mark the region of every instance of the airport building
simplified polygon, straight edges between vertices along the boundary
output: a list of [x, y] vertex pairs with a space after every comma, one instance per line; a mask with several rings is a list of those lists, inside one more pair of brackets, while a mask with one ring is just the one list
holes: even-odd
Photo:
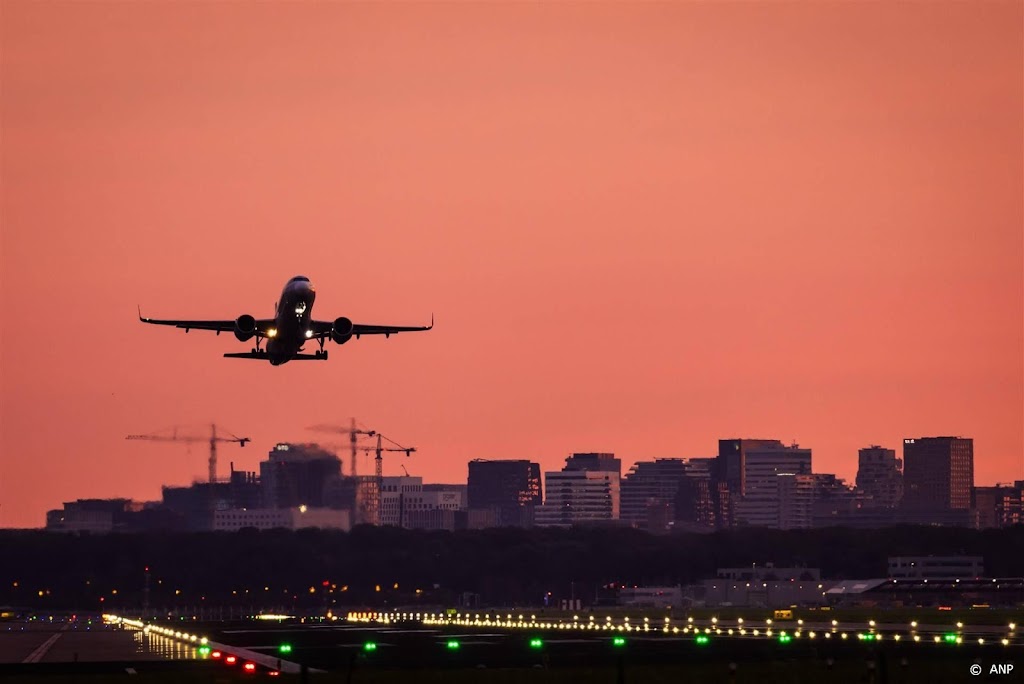
[[904, 439], [904, 483], [903, 506], [908, 509], [929, 510], [966, 510], [971, 508], [974, 483], [974, 468], [973, 439], [953, 437], [923, 437]]
[[692, 588], [689, 593], [695, 601], [709, 607], [726, 606], [778, 608], [789, 608], [793, 606], [815, 606], [827, 603], [826, 593], [834, 583], [820, 579], [820, 569], [800, 567], [775, 567], [770, 563], [739, 568], [719, 568], [714, 579], [704, 580], [702, 584]]
[[983, 558], [978, 556], [917, 556], [913, 557], [888, 557], [888, 577], [899, 579], [957, 579], [976, 578], [984, 576], [984, 567]]
[[869, 497], [863, 504], [868, 507], [894, 508], [900, 504], [903, 494], [903, 461], [896, 457], [896, 450], [875, 446], [859, 449], [858, 456], [858, 468], [855, 486]]

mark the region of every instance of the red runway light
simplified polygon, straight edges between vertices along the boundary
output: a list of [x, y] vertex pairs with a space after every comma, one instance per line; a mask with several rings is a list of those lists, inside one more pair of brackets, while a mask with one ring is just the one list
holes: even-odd
[[220, 651], [214, 651], [210, 654], [212, 658], [220, 658], [222, 655]]
[[234, 664], [236, 661], [236, 657], [232, 655], [229, 655], [225, 660], [226, 663], [230, 664]]
[[277, 671], [270, 671], [268, 674], [268, 676], [279, 676], [280, 673]]
[[255, 672], [256, 668], [256, 664], [250, 662], [244, 664], [243, 669], [247, 672]]

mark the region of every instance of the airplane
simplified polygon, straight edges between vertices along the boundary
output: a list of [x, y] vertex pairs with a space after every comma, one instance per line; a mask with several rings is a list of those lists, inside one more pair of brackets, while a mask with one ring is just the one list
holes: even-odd
[[[292, 360], [327, 360], [329, 354], [323, 347], [328, 338], [341, 346], [353, 337], [357, 339], [363, 335], [383, 335], [387, 338], [396, 333], [431, 330], [433, 326], [433, 314], [429, 326], [394, 326], [355, 324], [344, 316], [331, 321], [317, 321], [310, 318], [316, 292], [307, 277], [299, 275], [287, 281], [277, 305], [274, 318], [258, 319], [246, 313], [233, 320], [160, 320], [143, 317], [139, 307], [139, 320], [145, 323], [183, 328], [187, 334], [190, 329], [211, 330], [219, 333], [231, 331], [242, 342], [255, 338], [255, 347], [248, 353], [225, 353], [223, 357], [266, 360], [274, 367]], [[304, 344], [311, 340], [319, 343], [319, 350], [313, 354], [303, 353]], [[266, 348], [261, 348], [261, 342], [266, 338]]]

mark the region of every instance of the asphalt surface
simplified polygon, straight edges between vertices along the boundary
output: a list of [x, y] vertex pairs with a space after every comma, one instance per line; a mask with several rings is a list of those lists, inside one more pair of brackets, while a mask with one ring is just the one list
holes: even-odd
[[62, 621], [36, 620], [27, 622], [8, 622], [0, 624], [0, 664], [123, 662], [196, 659], [195, 648], [155, 634], [144, 635], [140, 632], [106, 625], [96, 619], [90, 625], [86, 620]]

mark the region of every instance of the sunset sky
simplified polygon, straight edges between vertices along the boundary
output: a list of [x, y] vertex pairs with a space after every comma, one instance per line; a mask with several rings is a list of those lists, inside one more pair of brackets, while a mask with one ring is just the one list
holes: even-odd
[[[572, 451], [614, 451], [627, 466], [643, 458], [712, 456], [721, 437], [777, 438], [812, 448], [814, 470], [854, 478], [858, 448], [877, 443], [899, 451], [904, 436], [973, 436], [977, 485], [1024, 478], [1024, 3], [941, 3], [399, 4], [180, 2], [0, 2], [0, 291], [0, 526], [37, 527], [64, 501], [87, 497], [159, 498], [161, 484], [185, 484], [206, 473], [206, 447], [125, 441], [124, 435], [215, 422], [253, 443], [221, 448], [221, 467], [254, 470], [276, 442], [322, 439], [305, 426], [355, 418], [419, 452], [385, 462], [385, 474], [400, 474], [399, 461], [429, 482], [465, 481], [470, 458], [529, 458], [554, 471]], [[314, 317], [391, 324], [438, 323], [433, 331], [331, 345], [329, 362], [271, 365], [221, 357], [251, 347], [227, 335], [144, 326], [135, 316], [215, 318], [269, 317], [285, 281], [300, 273], [318, 288]]]

